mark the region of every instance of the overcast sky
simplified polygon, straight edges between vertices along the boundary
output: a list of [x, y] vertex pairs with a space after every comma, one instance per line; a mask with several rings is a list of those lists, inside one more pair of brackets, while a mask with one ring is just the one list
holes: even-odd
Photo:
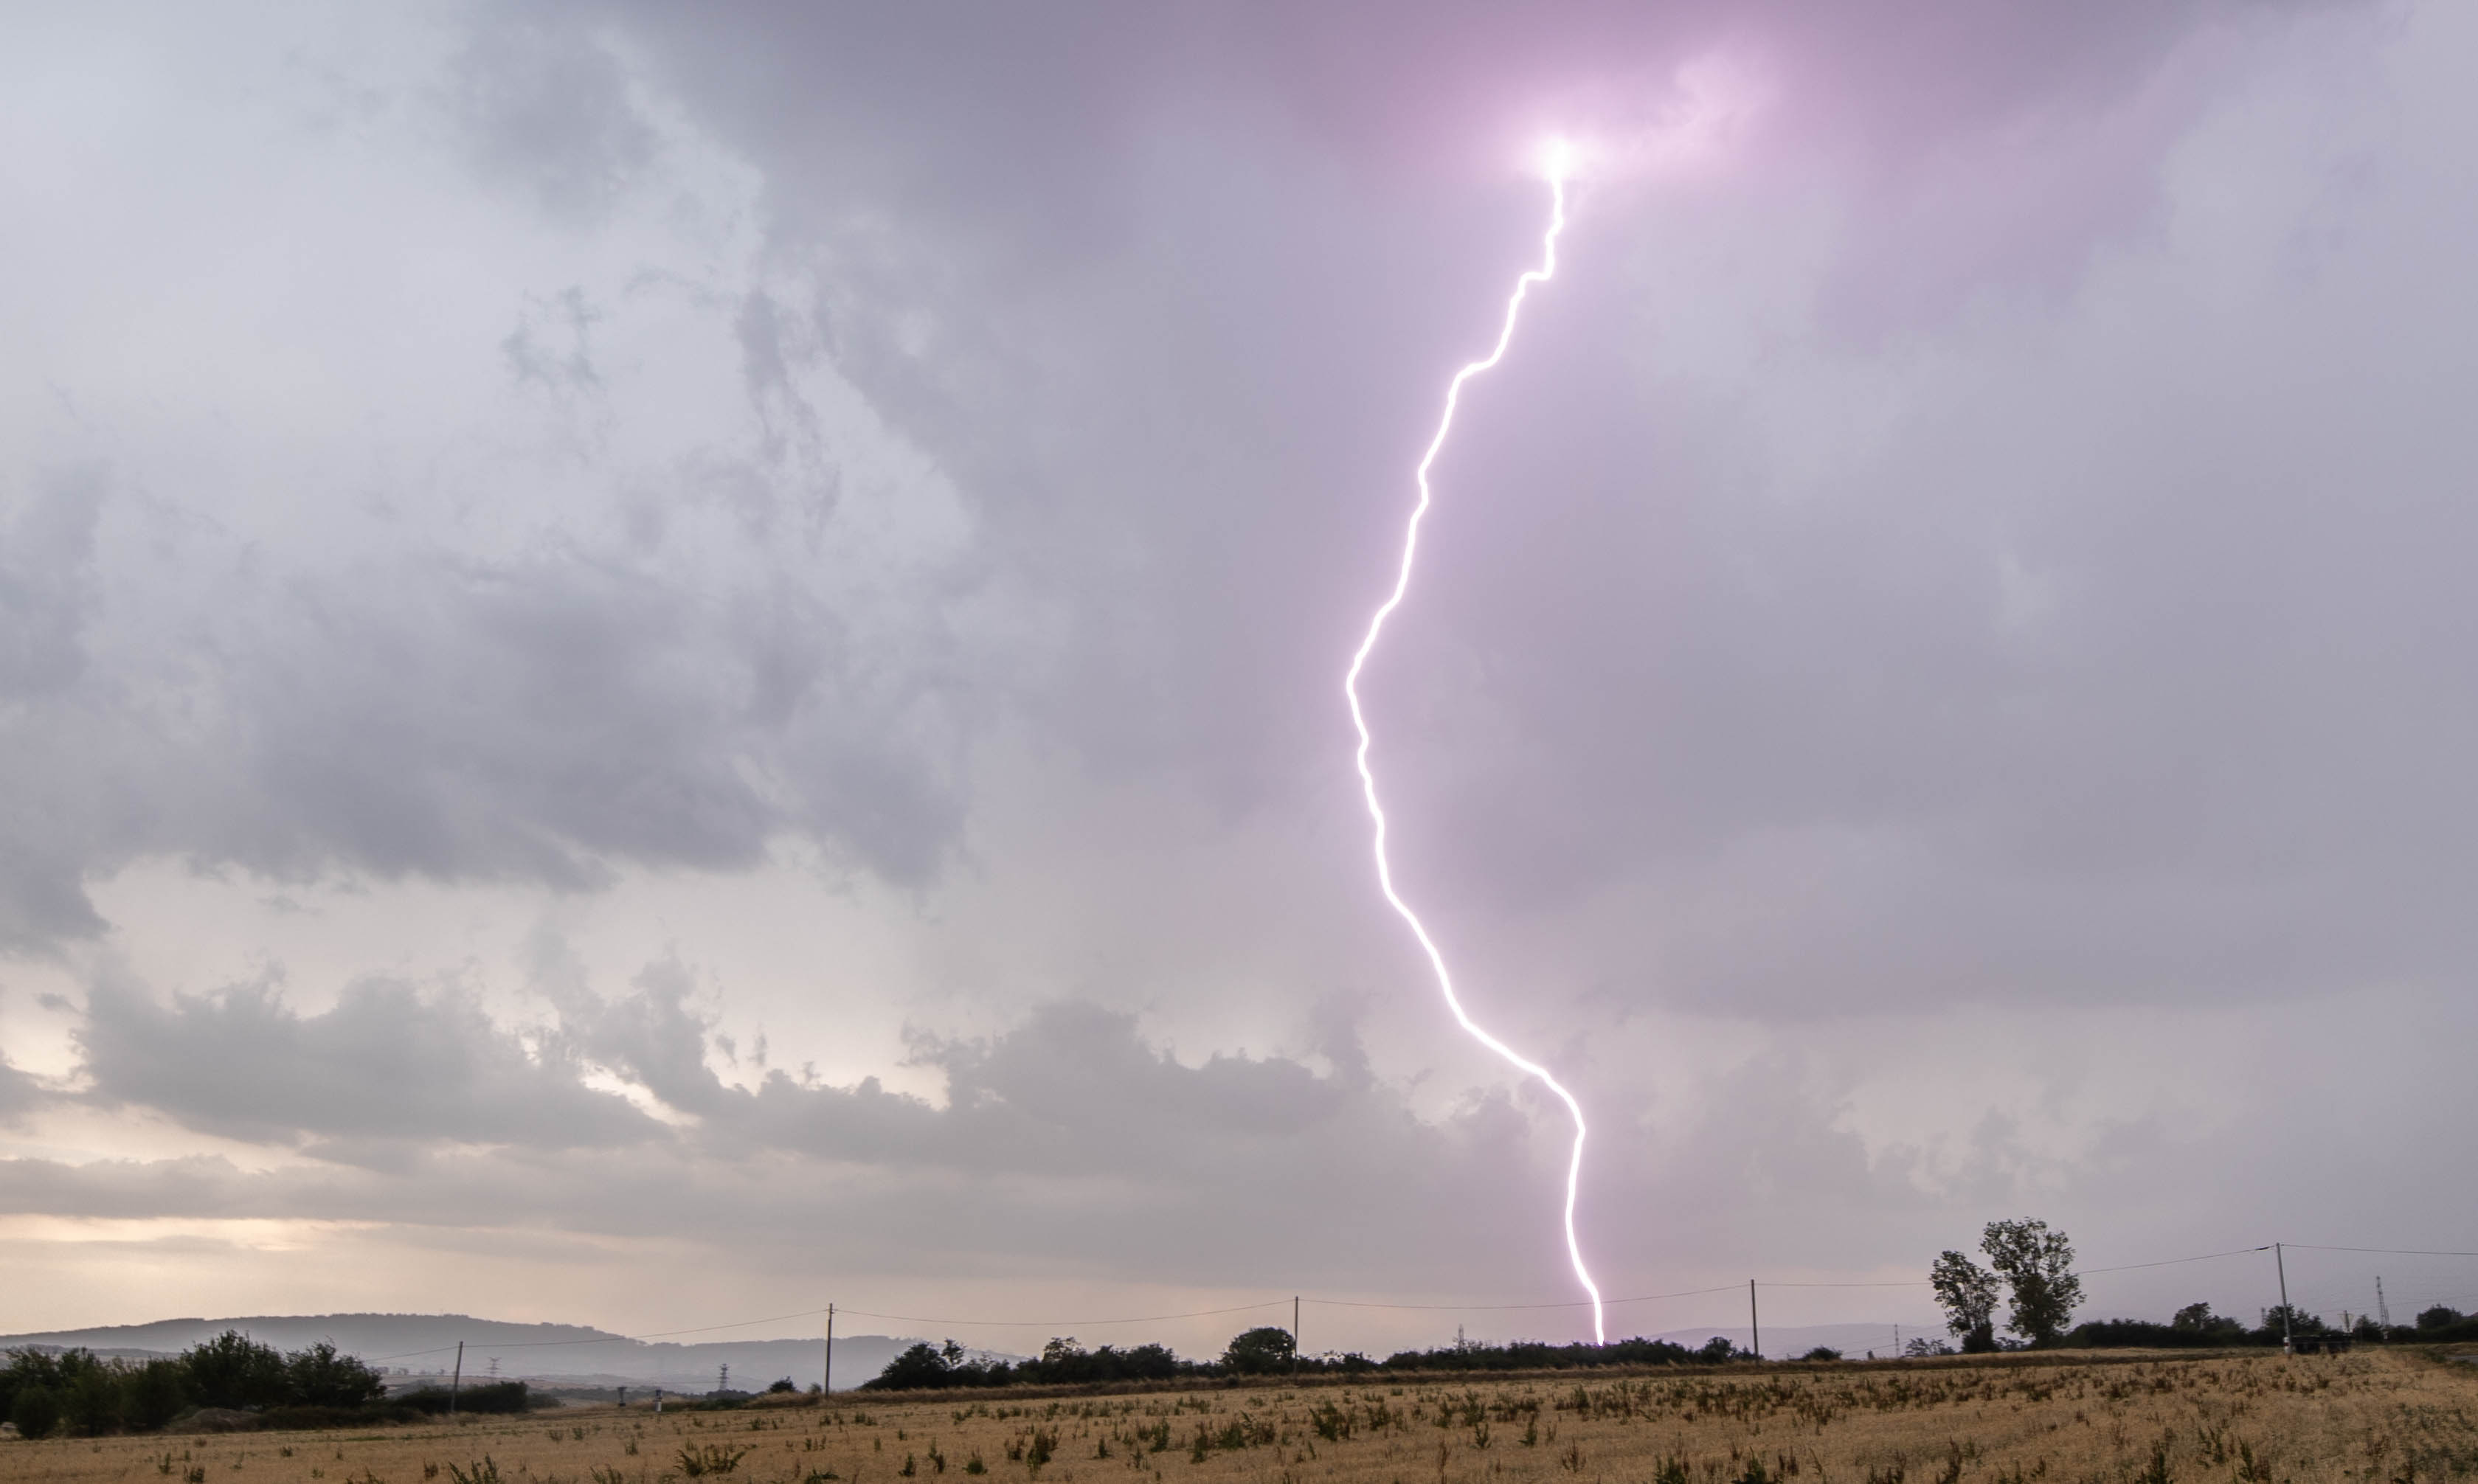
[[[2457, 4], [582, 4], [15, 10], [0, 72], [0, 1331], [237, 1312], [440, 1309], [650, 1331], [813, 1306], [972, 1319], [1137, 1316], [1303, 1295], [1406, 1305], [1564, 1302], [1562, 1109], [1456, 1033], [1372, 876], [1339, 679], [1391, 566], [1446, 377], [1485, 347], [1547, 219], [1541, 139], [1583, 145], [1561, 264], [1448, 447], [1419, 578], [1366, 682], [1403, 888], [1426, 908], [1477, 1015], [1570, 1081], [1595, 1120], [1579, 1222], [1605, 1293], [1909, 1280], [1992, 1217], [2044, 1216], [2101, 1267], [2267, 1244], [2478, 1248], [2477, 952], [2478, 539], [2478, 13]], [[2293, 1256], [2292, 1294], [2318, 1309], [2478, 1296], [2478, 1261]], [[1312, 1310], [1310, 1348], [1590, 1330], [1579, 1311]], [[2252, 1258], [2093, 1278], [2094, 1313], [2272, 1303], [2270, 1265]], [[1813, 1287], [1768, 1298], [1778, 1324], [1933, 1316], [1924, 1289]], [[1619, 1334], [1734, 1319], [1728, 1295], [1613, 1309]], [[1076, 1334], [1215, 1349], [1248, 1315]], [[1025, 1347], [1044, 1332], [945, 1325], [965, 1342]]]

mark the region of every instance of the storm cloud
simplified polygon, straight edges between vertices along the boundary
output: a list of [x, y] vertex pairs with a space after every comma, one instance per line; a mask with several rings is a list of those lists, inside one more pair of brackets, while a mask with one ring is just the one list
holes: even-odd
[[[1567, 1073], [1596, 1117], [1582, 1223], [1614, 1292], [1799, 1270], [1821, 1280], [1906, 1275], [1982, 1219], [2037, 1208], [2127, 1261], [2270, 1240], [2285, 1185], [2348, 1193], [2323, 1241], [2466, 1247], [2426, 1170], [2466, 1163], [2472, 710], [2472, 210], [2468, 19], [2426, 4], [1215, 6], [660, 7], [582, 1], [350, 15], [48, 13], [0, 67], [7, 212], [0, 431], [0, 1196], [49, 1290], [96, 1305], [116, 1268], [55, 1251], [44, 1220], [117, 1221], [240, 1312], [287, 1304], [247, 1222], [396, 1286], [351, 1306], [478, 1307], [460, 1282], [537, 1304], [548, 1276], [730, 1249], [756, 1285], [819, 1258], [894, 1294], [1217, 1295], [1263, 1283], [1397, 1296], [1564, 1295], [1554, 1224], [1562, 1111], [1455, 1039], [1369, 879], [1339, 673], [1391, 564], [1444, 377], [1480, 347], [1543, 223], [1531, 152], [1555, 130], [1586, 149], [1559, 274], [1462, 413], [1413, 591], [1366, 684], [1400, 865], [1487, 1020]], [[648, 1309], [623, 1285], [556, 1292], [625, 1312], [518, 1314], [626, 1327]], [[161, 1317], [62, 1310], [15, 1326]]]

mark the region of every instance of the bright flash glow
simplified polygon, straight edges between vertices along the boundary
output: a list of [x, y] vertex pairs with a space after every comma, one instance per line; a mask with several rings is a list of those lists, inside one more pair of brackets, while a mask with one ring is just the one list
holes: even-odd
[[1560, 185], [1572, 176], [1575, 151], [1571, 141], [1561, 137], [1551, 138], [1543, 148], [1542, 164], [1544, 176], [1554, 184]]
[[1499, 365], [1509, 346], [1521, 307], [1531, 285], [1548, 282], [1555, 274], [1556, 242], [1565, 222], [1565, 179], [1571, 157], [1565, 140], [1553, 140], [1544, 158], [1552, 192], [1552, 217], [1544, 238], [1542, 266], [1522, 273], [1513, 289], [1496, 345], [1485, 358], [1464, 365], [1449, 382], [1439, 427], [1415, 470], [1418, 499], [1409, 516], [1397, 580], [1389, 596], [1373, 616], [1345, 678], [1345, 692], [1358, 738], [1355, 760], [1374, 831], [1377, 878], [1386, 899], [1409, 927], [1429, 961], [1448, 1006], [1461, 1028], [1504, 1060], [1547, 1086], [1569, 1109], [1575, 1131], [1566, 1182], [1563, 1227], [1573, 1270], [1591, 1300], [1596, 1342], [1606, 1343], [1601, 1294], [1586, 1268], [1576, 1233], [1575, 1213], [1586, 1131], [1580, 1102], [1543, 1066], [1523, 1056], [1477, 1023], [1465, 1010], [1455, 991], [1445, 959], [1423, 922], [1395, 888], [1387, 849], [1387, 818], [1381, 807], [1370, 760], [1372, 737], [1356, 686], [1387, 620], [1405, 598], [1412, 574], [1421, 526], [1432, 504], [1429, 473], [1448, 440], [1465, 383]]

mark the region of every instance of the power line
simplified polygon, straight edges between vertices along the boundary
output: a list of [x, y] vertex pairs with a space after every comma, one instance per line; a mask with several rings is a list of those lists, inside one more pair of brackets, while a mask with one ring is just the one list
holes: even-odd
[[1291, 1302], [1289, 1297], [1244, 1305], [1175, 1314], [1125, 1318], [1043, 1321], [1008, 1321], [931, 1318], [890, 1314], [838, 1307], [838, 1313], [917, 1323], [993, 1327], [1072, 1328], [1160, 1321], [1253, 1311]]
[[374, 1357], [365, 1357], [367, 1361], [373, 1364], [390, 1360], [443, 1353], [457, 1347], [452, 1344], [425, 1349]]
[[1895, 1287], [1933, 1287], [1928, 1280], [1884, 1280], [1840, 1282], [1758, 1280], [1761, 1287], [1783, 1288], [1865, 1288]]
[[2388, 1255], [2429, 1255], [2462, 1257], [2478, 1257], [2478, 1251], [2467, 1251], [2426, 1249], [2398, 1249], [2328, 1245], [2291, 1243], [2286, 1245], [2303, 1249]]
[[2177, 1265], [2270, 1250], [2272, 1244], [2258, 1246], [2182, 1258], [2115, 1266], [2107, 1268], [2077, 1270], [2075, 1275], [2080, 1276]]
[[[1592, 1307], [1590, 1300], [1504, 1304], [1412, 1304], [1324, 1299], [1310, 1297], [1302, 1301], [1328, 1306], [1389, 1310], [1454, 1312], [1486, 1312], [1544, 1310]], [[1607, 1299], [1602, 1301], [1604, 1306], [1610, 1306], [1736, 1291], [1736, 1284], [1719, 1287], [1665, 1294]]]

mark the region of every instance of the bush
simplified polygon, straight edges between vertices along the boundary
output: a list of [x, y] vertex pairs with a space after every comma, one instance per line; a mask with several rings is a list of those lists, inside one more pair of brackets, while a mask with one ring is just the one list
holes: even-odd
[[1843, 1359], [1842, 1351], [1827, 1346], [1818, 1346], [1801, 1357], [1803, 1361], [1817, 1362], [1836, 1362]]
[[2074, 1327], [2060, 1343], [2066, 1347], [2222, 1347], [2259, 1343], [2258, 1338], [2234, 1320], [2213, 1319], [2208, 1326], [2120, 1319], [2086, 1321]]
[[[1501, 1345], [1463, 1343], [1437, 1350], [1398, 1352], [1388, 1357], [1380, 1368], [1389, 1371], [1489, 1371], [1579, 1369], [1608, 1365], [1681, 1364], [1697, 1358], [1695, 1353], [1675, 1343], [1638, 1338], [1601, 1345], [1578, 1343], [1564, 1345], [1521, 1341]], [[1349, 1357], [1334, 1369], [1352, 1370]], [[1309, 1363], [1321, 1370], [1323, 1363]]]
[[432, 1385], [410, 1391], [394, 1398], [396, 1405], [426, 1414], [509, 1414], [525, 1412], [532, 1404], [528, 1384], [518, 1379], [465, 1387], [459, 1390]]

